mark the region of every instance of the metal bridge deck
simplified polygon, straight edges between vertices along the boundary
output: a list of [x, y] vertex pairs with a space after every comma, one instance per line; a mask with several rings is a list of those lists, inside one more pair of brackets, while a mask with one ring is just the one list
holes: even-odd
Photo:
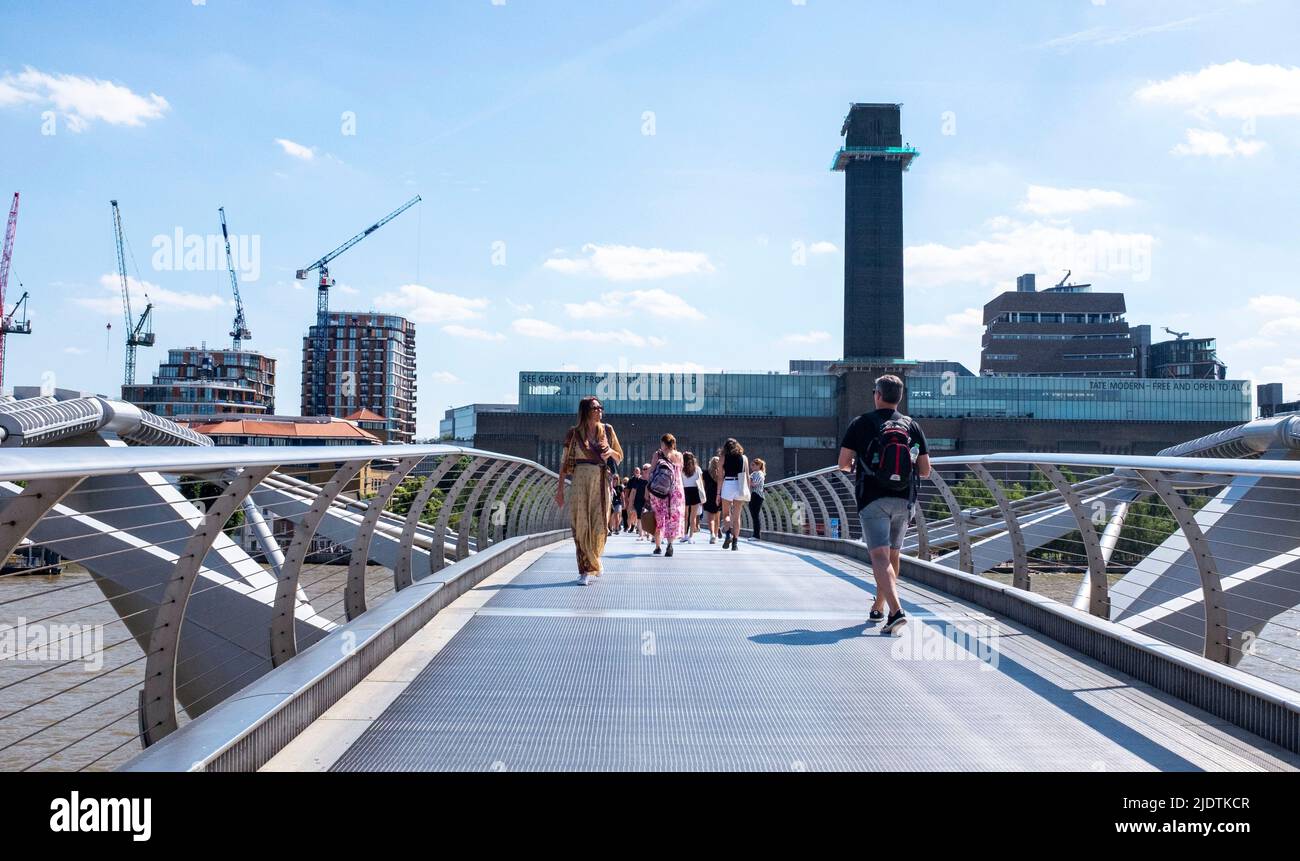
[[571, 544], [550, 548], [510, 581], [480, 585], [493, 594], [331, 766], [333, 770], [1124, 770], [1296, 769], [1300, 758], [1040, 636], [937, 592], [904, 583], [903, 598], [912, 620], [904, 637], [882, 637], [864, 622], [874, 586], [867, 571], [853, 560], [776, 545], [744, 543], [737, 553], [704, 544], [680, 545], [672, 559], [648, 555], [649, 545], [618, 535], [607, 546], [605, 575], [589, 588], [576, 584]]

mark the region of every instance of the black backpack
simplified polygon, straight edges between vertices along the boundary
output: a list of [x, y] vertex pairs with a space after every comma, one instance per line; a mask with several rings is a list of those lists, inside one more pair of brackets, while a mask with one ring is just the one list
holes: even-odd
[[909, 420], [896, 411], [890, 418], [882, 420], [876, 415], [871, 416], [872, 421], [877, 423], [877, 434], [868, 445], [859, 465], [859, 481], [871, 481], [878, 489], [894, 493], [907, 492], [911, 489], [913, 473], [910, 427]]

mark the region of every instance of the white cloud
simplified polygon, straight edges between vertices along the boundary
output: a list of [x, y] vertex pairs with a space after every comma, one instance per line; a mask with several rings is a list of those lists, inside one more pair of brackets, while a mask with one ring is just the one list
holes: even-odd
[[[706, 367], [693, 362], [674, 363], [670, 362], [661, 362], [659, 363], [646, 363], [632, 364], [627, 370], [632, 373], [663, 373], [667, 374], [704, 373], [720, 373], [722, 369]], [[615, 369], [599, 368], [603, 371]]]
[[76, 355], [83, 355], [87, 353], [87, 350], [73, 346], [69, 346], [64, 348], [63, 352], [67, 354]]
[[950, 339], [965, 339], [983, 332], [983, 316], [980, 308], [968, 308], [963, 311], [946, 315], [941, 323], [905, 324], [905, 335], [927, 338]]
[[1044, 43], [1044, 47], [1059, 50], [1063, 52], [1080, 45], [1114, 45], [1149, 35], [1182, 29], [1202, 20], [1206, 16], [1191, 17], [1148, 26], [1124, 28], [1108, 27], [1096, 27], [1052, 39]]
[[581, 248], [586, 257], [550, 257], [543, 264], [544, 268], [565, 274], [581, 274], [592, 275], [614, 281], [653, 280], [685, 275], [713, 272], [714, 268], [706, 254], [699, 252], [671, 251], [663, 249], [618, 245], [601, 245], [588, 243]]
[[989, 238], [959, 246], [931, 243], [905, 247], [904, 257], [907, 285], [911, 287], [929, 287], [981, 285], [991, 287], [1005, 284], [1017, 274], [1032, 272], [1061, 272], [1069, 268], [1075, 281], [1088, 281], [1099, 275], [1115, 276], [1120, 273], [1136, 281], [1149, 280], [1154, 237], [1141, 233], [1119, 233], [1105, 230], [1077, 231], [1071, 226], [1049, 225], [1036, 221], [1027, 223], [999, 216], [988, 223]]
[[655, 317], [688, 320], [704, 320], [705, 315], [679, 297], [658, 288], [653, 289], [603, 293], [598, 301], [590, 301], [583, 303], [565, 303], [565, 311], [571, 317], [577, 319], [604, 319], [644, 314]]
[[[151, 302], [156, 308], [193, 311], [210, 311], [230, 304], [225, 298], [217, 294], [195, 294], [172, 291], [150, 282], [138, 280], [128, 275], [128, 286], [133, 312], [137, 315], [141, 314], [147, 302]], [[120, 276], [116, 274], [104, 274], [99, 278], [100, 285], [112, 296], [104, 297], [76, 297], [72, 301], [82, 307], [105, 314], [120, 314], [122, 310]]]
[[393, 309], [417, 323], [434, 323], [467, 320], [482, 317], [482, 311], [488, 307], [488, 299], [472, 298], [436, 291], [419, 284], [405, 284], [393, 291], [379, 295], [375, 300], [375, 306]]
[[784, 343], [794, 345], [814, 345], [829, 342], [832, 337], [830, 333], [823, 331], [810, 331], [806, 333], [797, 333], [785, 335], [780, 339]]
[[452, 373], [445, 371], [438, 371], [428, 375], [428, 378], [438, 383], [449, 384], [456, 384], [462, 381]]
[[1254, 64], [1235, 60], [1227, 63], [1208, 66], [1196, 72], [1180, 74], [1168, 79], [1147, 84], [1136, 91], [1135, 96], [1139, 101], [1185, 107], [1201, 117], [1212, 113], [1224, 117], [1240, 119], [1283, 116], [1300, 116], [1300, 67], [1271, 64]]
[[339, 283], [334, 285], [341, 293], [348, 295], [357, 295], [361, 292], [352, 286], [345, 284]]
[[531, 303], [517, 303], [512, 300], [508, 299], [506, 301], [510, 308], [517, 313], [524, 314], [531, 313], [534, 307]]
[[1186, 142], [1177, 144], [1170, 151], [1177, 155], [1188, 156], [1233, 157], [1237, 156], [1250, 157], [1261, 151], [1265, 145], [1264, 141], [1238, 138], [1229, 139], [1226, 135], [1215, 131], [1188, 128], [1186, 132]]
[[505, 341], [505, 336], [499, 333], [490, 332], [479, 328], [468, 327], [457, 324], [451, 324], [441, 327], [444, 333], [452, 336], [475, 340], [492, 341]]
[[523, 336], [554, 341], [578, 341], [594, 343], [610, 343], [636, 347], [652, 346], [657, 347], [665, 346], [667, 342], [663, 339], [653, 336], [647, 337], [627, 329], [598, 331], [588, 330], [566, 330], [554, 324], [535, 319], [521, 318], [512, 322], [511, 328], [515, 333]]
[[1287, 296], [1275, 294], [1266, 294], [1249, 298], [1247, 305], [1249, 311], [1269, 317], [1274, 317], [1294, 315], [1300, 316], [1300, 300]]
[[836, 253], [840, 250], [834, 243], [827, 241], [815, 241], [809, 247], [809, 253], [816, 254], [831, 254]]
[[288, 155], [295, 158], [306, 161], [310, 161], [314, 159], [315, 155], [315, 149], [284, 138], [276, 138], [275, 141], [283, 150]]
[[1261, 367], [1255, 378], [1259, 383], [1282, 382], [1285, 394], [1290, 399], [1294, 399], [1300, 390], [1300, 358], [1292, 357], [1287, 357], [1276, 363]]
[[98, 119], [114, 125], [141, 126], [146, 121], [160, 118], [171, 108], [165, 98], [154, 93], [143, 96], [122, 85], [105, 80], [77, 75], [46, 73], [27, 66], [20, 74], [8, 73], [0, 78], [0, 107], [24, 104], [55, 108], [64, 116], [68, 129], [73, 132], [81, 132]]
[[1027, 189], [1026, 196], [1019, 206], [1021, 210], [1037, 215], [1048, 216], [1078, 213], [1098, 208], [1131, 206], [1135, 201], [1131, 197], [1119, 192], [1100, 189], [1060, 188], [1030, 184]]

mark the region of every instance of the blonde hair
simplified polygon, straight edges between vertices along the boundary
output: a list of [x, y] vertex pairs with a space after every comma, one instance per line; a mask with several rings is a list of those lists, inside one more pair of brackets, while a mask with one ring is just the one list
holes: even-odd
[[755, 458], [751, 461], [751, 465], [758, 471], [765, 473], [765, 469], [766, 465], [764, 460], [761, 458]]

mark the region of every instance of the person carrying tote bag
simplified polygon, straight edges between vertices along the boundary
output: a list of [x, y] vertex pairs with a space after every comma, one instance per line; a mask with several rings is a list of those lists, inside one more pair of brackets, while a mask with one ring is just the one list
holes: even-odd
[[727, 522], [727, 535], [722, 549], [738, 550], [741, 514], [751, 495], [748, 473], [748, 460], [740, 443], [733, 438], [728, 438], [719, 452], [716, 469], [724, 518]]

